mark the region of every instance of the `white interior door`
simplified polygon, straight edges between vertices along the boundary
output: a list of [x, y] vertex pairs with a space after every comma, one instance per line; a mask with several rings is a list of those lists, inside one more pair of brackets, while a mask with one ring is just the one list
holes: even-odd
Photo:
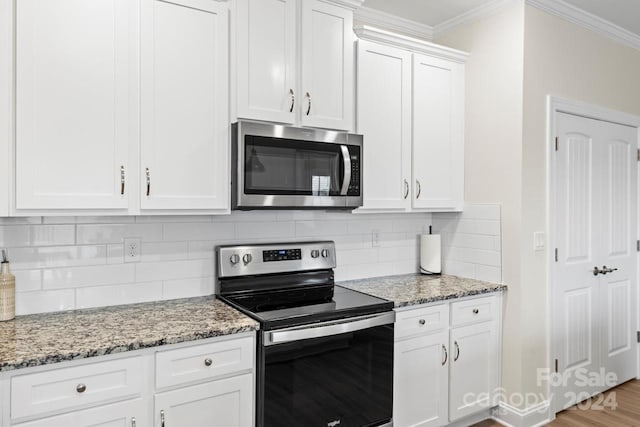
[[[636, 347], [633, 343], [636, 307], [636, 258], [633, 252], [636, 240], [636, 223], [637, 129], [629, 127], [558, 112], [556, 119], [558, 146], [555, 165], [556, 215], [554, 221], [557, 249], [554, 277], [553, 345], [558, 372], [568, 379], [554, 389], [556, 410], [561, 410], [611, 387], [602, 384], [594, 385], [581, 379], [590, 374], [601, 374], [602, 370], [616, 374], [618, 384], [635, 376]], [[604, 274], [594, 274], [594, 269], [603, 270], [605, 266], [617, 270]]]
[[203, 0], [178, 0], [172, 1], [142, 0], [141, 83], [141, 209], [188, 209], [213, 210], [229, 208], [228, 157], [228, 26], [228, 12], [226, 3]]

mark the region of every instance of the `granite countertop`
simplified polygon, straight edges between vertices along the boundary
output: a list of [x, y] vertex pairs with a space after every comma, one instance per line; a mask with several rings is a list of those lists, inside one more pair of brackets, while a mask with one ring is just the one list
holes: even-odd
[[502, 291], [507, 289], [507, 285], [486, 282], [449, 275], [440, 275], [434, 276], [414, 274], [402, 275], [363, 279], [340, 282], [337, 285], [365, 293], [394, 302], [396, 307], [401, 307], [429, 303], [463, 297]]
[[257, 330], [258, 323], [212, 296], [146, 303], [33, 315], [19, 316], [14, 320], [0, 323], [0, 372], [29, 367], [110, 354], [231, 334]]

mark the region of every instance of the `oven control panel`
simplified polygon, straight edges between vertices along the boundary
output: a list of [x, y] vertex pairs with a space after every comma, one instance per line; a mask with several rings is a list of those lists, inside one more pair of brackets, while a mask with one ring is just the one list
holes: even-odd
[[248, 245], [234, 246], [221, 246], [217, 248], [217, 260], [219, 277], [228, 277], [276, 273], [283, 273], [310, 270], [332, 269], [336, 267], [335, 243], [331, 241]]
[[282, 261], [299, 260], [301, 259], [301, 249], [287, 249], [265, 250], [262, 251], [263, 259], [264, 262]]

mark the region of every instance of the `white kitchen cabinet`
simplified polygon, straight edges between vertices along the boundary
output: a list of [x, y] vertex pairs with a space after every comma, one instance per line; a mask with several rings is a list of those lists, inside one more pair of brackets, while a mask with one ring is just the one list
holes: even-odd
[[148, 406], [143, 399], [136, 399], [73, 412], [58, 416], [49, 417], [35, 421], [18, 424], [13, 424], [13, 426], [20, 427], [67, 427], [71, 426], [76, 427], [141, 427], [150, 425]]
[[380, 209], [384, 210], [403, 209], [410, 209], [411, 155], [411, 98], [412, 94], [411, 83], [412, 56], [409, 51], [360, 40], [357, 46], [357, 106], [357, 132], [364, 135], [365, 149], [363, 172], [366, 185], [363, 187], [364, 205], [365, 209]]
[[155, 398], [155, 425], [178, 426], [207, 427], [213, 424], [228, 427], [252, 427], [254, 419], [254, 415], [251, 409], [253, 402], [253, 378], [251, 373], [237, 376], [157, 394]]
[[329, 1], [311, 0], [236, 0], [235, 32], [237, 56], [235, 78], [235, 88], [236, 114], [238, 118], [269, 121], [313, 127], [342, 130], [353, 130], [354, 55], [353, 10]]
[[237, 113], [238, 117], [291, 124], [295, 123], [296, 115], [295, 111], [297, 88], [296, 22], [297, 0], [236, 0], [236, 10], [238, 15], [236, 32], [237, 36]]
[[129, 158], [129, 148], [136, 138], [132, 125], [135, 114], [131, 93], [135, 86], [136, 45], [135, 40], [137, 11], [134, 2], [123, 0], [96, 0], [89, 2], [78, 0], [22, 0], [16, 3], [16, 178], [16, 209], [105, 209], [126, 211], [129, 205], [128, 179], [133, 173]]
[[457, 211], [463, 208], [464, 172], [464, 71], [465, 53], [365, 26], [355, 29], [360, 38], [358, 50], [357, 85], [357, 131], [364, 135], [364, 203], [360, 211]]
[[498, 386], [498, 332], [496, 322], [490, 321], [464, 327], [454, 328], [451, 332], [451, 359], [449, 391], [449, 419], [452, 421], [471, 414], [483, 409], [487, 409], [498, 404], [492, 400]]
[[413, 181], [412, 202], [415, 209], [434, 209], [461, 210], [463, 202], [464, 176], [464, 65], [451, 61], [414, 53], [413, 62], [413, 168]]
[[180, 0], [169, 2], [154, 0], [142, 0], [141, 55], [141, 161], [140, 165], [141, 195], [141, 209], [190, 210], [229, 210], [228, 97], [228, 12], [226, 4], [207, 0]]
[[353, 68], [354, 56], [353, 11], [318, 0], [304, 0], [301, 4], [301, 78], [302, 112], [301, 125], [330, 129], [351, 130], [353, 126]]
[[397, 310], [394, 356], [394, 427], [442, 426], [469, 416], [473, 416], [498, 404], [495, 398], [499, 383], [501, 321], [500, 316], [501, 294], [458, 300], [445, 304], [421, 306]]
[[447, 421], [447, 406], [448, 344], [448, 329], [441, 332], [414, 337], [397, 342], [394, 349], [394, 382], [401, 385], [394, 387], [394, 425], [401, 426], [417, 426], [421, 427], [446, 425]]

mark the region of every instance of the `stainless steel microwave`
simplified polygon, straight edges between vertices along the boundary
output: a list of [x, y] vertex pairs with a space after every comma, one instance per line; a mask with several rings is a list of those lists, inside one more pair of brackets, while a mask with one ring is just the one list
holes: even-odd
[[332, 131], [303, 128], [249, 121], [240, 121], [232, 125], [232, 208], [241, 210], [264, 209], [352, 209], [362, 206], [362, 175], [363, 135]]

